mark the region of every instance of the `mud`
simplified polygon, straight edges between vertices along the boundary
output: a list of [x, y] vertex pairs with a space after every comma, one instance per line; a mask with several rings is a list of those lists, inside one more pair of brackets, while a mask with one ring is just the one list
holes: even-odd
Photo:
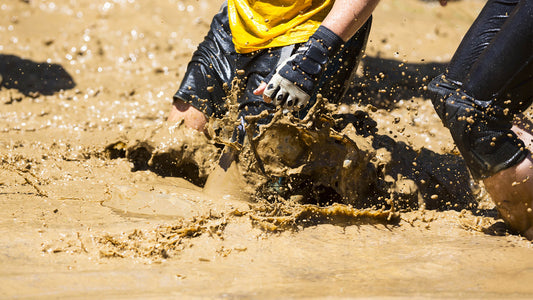
[[325, 101], [313, 118], [299, 120], [280, 114], [274, 122], [253, 135], [251, 126], [245, 147], [229, 143], [231, 119], [210, 123], [210, 138], [179, 125], [165, 123], [174, 93], [194, 49], [202, 39], [220, 3], [213, 1], [43, 1], [31, 0], [0, 3], [0, 237], [0, 294], [5, 298], [312, 298], [392, 297], [405, 298], [524, 298], [532, 296], [531, 243], [506, 228], [481, 184], [472, 183], [447, 131], [443, 128], [425, 94], [424, 84], [443, 69], [484, 2], [476, 0], [453, 1], [444, 9], [434, 2], [412, 0], [382, 1], [376, 12], [367, 52], [352, 88], [337, 106]]

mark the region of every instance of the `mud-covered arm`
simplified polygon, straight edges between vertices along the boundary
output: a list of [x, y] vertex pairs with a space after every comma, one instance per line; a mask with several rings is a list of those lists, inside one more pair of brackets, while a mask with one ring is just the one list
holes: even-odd
[[309, 100], [325, 67], [340, 48], [344, 42], [350, 39], [361, 27], [367, 20], [380, 0], [337, 0], [319, 28], [310, 38], [294, 55], [279, 65], [272, 77], [268, 79], [268, 83], [263, 83], [253, 92], [257, 95], [262, 95], [266, 102], [273, 101], [276, 105], [292, 109], [304, 107]]

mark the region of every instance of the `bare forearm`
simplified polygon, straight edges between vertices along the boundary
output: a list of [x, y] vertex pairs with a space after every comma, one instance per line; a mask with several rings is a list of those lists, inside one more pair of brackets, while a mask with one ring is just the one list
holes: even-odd
[[322, 23], [322, 25], [326, 27], [338, 35], [345, 41], [349, 40], [360, 28], [367, 20], [377, 5], [380, 0], [336, 0], [331, 10]]

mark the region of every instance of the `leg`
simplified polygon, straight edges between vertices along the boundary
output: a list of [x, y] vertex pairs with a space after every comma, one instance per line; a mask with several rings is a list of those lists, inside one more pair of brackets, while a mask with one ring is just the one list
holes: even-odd
[[168, 117], [167, 121], [171, 122], [175, 122], [183, 120], [186, 126], [201, 132], [205, 133], [206, 127], [207, 119], [204, 113], [194, 107], [190, 104], [186, 103], [180, 99], [175, 99]]
[[[503, 219], [514, 229], [520, 232], [527, 238], [533, 240], [533, 158], [530, 154], [527, 158], [517, 165], [501, 171], [490, 177], [483, 180], [486, 188], [495, 204]], [[527, 144], [531, 145], [531, 141], [533, 137], [531, 133], [517, 127], [512, 128]]]
[[[531, 143], [533, 137], [531, 133], [516, 126], [512, 128], [512, 117], [530, 105], [533, 98], [530, 82], [532, 77], [530, 65], [532, 56], [531, 38], [532, 20], [527, 16], [531, 14], [531, 2], [527, 0], [520, 0], [497, 34], [494, 35], [481, 53], [474, 55], [478, 58], [465, 68], [470, 71], [460, 78], [451, 78], [452, 82], [437, 78], [428, 87], [438, 95], [433, 101], [436, 110], [445, 125], [450, 131], [474, 178], [483, 180], [488, 191], [505, 221], [514, 229], [525, 235], [529, 239], [533, 239], [533, 159], [526, 145]], [[485, 37], [468, 35], [470, 41], [462, 42], [461, 46], [479, 43]], [[452, 62], [466, 60], [463, 49], [458, 49], [458, 53]]]
[[[490, 43], [472, 66], [470, 71], [465, 79], [463, 87], [471, 96], [477, 99], [484, 100], [491, 100], [494, 96], [505, 97], [504, 90], [509, 89], [512, 82], [516, 82], [515, 77], [519, 77], [522, 83], [531, 79], [531, 62], [533, 59], [533, 1], [527, 0], [521, 0], [515, 7], [501, 28], [500, 32], [494, 36]], [[503, 100], [522, 101], [533, 93], [529, 82], [529, 89], [524, 90], [525, 95], [521, 95], [521, 99], [505, 99]]]
[[453, 82], [462, 83], [472, 67], [503, 25], [519, 1], [520, 0], [488, 0], [484, 7], [464, 37], [450, 62], [446, 72], [446, 78]]
[[210, 29], [203, 42], [199, 44], [190, 61], [179, 88], [174, 97], [174, 101], [167, 119], [170, 123], [183, 120], [185, 125], [198, 131], [206, 133], [207, 117], [220, 117], [225, 113], [224, 98], [226, 94], [223, 86], [232, 82], [235, 67], [231, 64], [234, 60], [234, 51], [227, 16], [227, 8], [224, 3], [222, 8], [213, 18]]
[[[526, 158], [529, 154], [523, 143], [511, 129], [513, 116], [530, 105], [533, 97], [531, 86], [531, 49], [531, 39], [532, 19], [526, 17], [532, 10], [530, 0], [520, 0], [498, 32], [470, 68], [470, 73], [464, 76], [464, 82], [462, 88], [452, 82], [437, 78], [431, 82], [429, 88], [437, 94], [432, 100], [436, 110], [446, 127], [450, 129], [453, 138], [474, 177], [478, 179], [487, 178], [505, 169], [516, 165]], [[480, 36], [468, 35], [467, 38], [475, 40], [462, 42], [458, 52], [464, 54], [463, 45], [475, 44], [477, 40], [483, 40], [484, 31], [480, 31]], [[461, 57], [455, 58], [460, 61]]]

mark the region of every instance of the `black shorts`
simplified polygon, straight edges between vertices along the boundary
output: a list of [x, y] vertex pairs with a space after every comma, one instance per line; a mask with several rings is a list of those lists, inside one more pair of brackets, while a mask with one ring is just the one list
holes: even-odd
[[[246, 107], [246, 114], [257, 114], [266, 109], [274, 109], [272, 105], [264, 102], [261, 96], [254, 95], [253, 90], [272, 72], [276, 69], [281, 57], [290, 56], [297, 46], [289, 46], [265, 49], [246, 54], [237, 53], [232, 42], [232, 35], [230, 30], [226, 3], [214, 17], [208, 34], [194, 53], [180, 86], [173, 99], [180, 99], [200, 110], [209, 116], [220, 117], [226, 113], [225, 98], [234, 78], [240, 79], [242, 90], [238, 95], [237, 100], [241, 109]], [[332, 101], [340, 100], [347, 88], [349, 81], [352, 80], [365, 48], [371, 25], [371, 17], [367, 22], [344, 46], [343, 51], [338, 54], [326, 69], [319, 83], [319, 92]], [[312, 97], [310, 103], [314, 102]]]

